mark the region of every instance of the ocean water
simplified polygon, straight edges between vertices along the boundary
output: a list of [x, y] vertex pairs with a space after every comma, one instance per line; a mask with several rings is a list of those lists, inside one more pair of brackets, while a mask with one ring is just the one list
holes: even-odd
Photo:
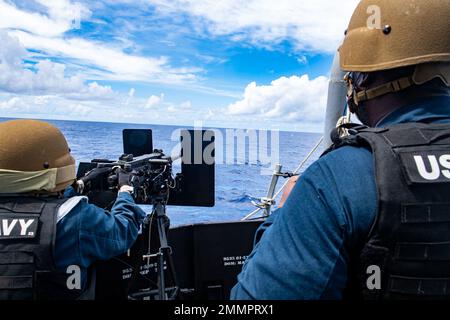
[[[211, 208], [185, 207], [169, 206], [167, 212], [173, 226], [193, 223], [235, 221], [242, 218], [255, 209], [251, 202], [256, 197], [265, 197], [272, 176], [261, 174], [267, 166], [259, 162], [250, 161], [250, 152], [256, 149], [269, 154], [276, 153], [271, 149], [278, 147], [269, 144], [268, 149], [264, 143], [247, 146], [245, 154], [238, 154], [235, 147], [233, 161], [216, 165], [216, 197], [215, 206]], [[168, 154], [178, 142], [171, 139], [173, 132], [182, 127], [154, 125], [107, 123], [94, 122], [48, 120], [62, 131], [67, 139], [73, 154], [77, 162], [86, 161], [96, 158], [115, 160], [122, 154], [122, 130], [127, 128], [142, 129], [153, 129], [153, 148], [163, 149]], [[283, 166], [283, 171], [293, 171], [310, 151], [320, 138], [320, 134], [292, 132], [279, 132], [279, 161]], [[226, 139], [226, 129], [217, 129], [224, 135], [224, 154], [229, 151], [232, 143], [230, 139]], [[306, 164], [304, 169], [320, 155], [320, 149]], [[277, 189], [284, 183], [285, 179], [279, 179]], [[144, 210], [149, 211], [149, 206], [143, 206]], [[8, 120], [0, 117], [0, 122]]]

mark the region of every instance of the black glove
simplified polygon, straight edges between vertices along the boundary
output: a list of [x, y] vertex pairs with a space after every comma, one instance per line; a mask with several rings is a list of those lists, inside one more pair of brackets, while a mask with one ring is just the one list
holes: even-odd
[[88, 172], [85, 176], [80, 179], [85, 184], [90, 183], [88, 182], [98, 181], [105, 178], [112, 172], [112, 168], [108, 167], [102, 167], [100, 168], [95, 168]]
[[77, 192], [81, 193], [86, 192], [90, 190], [92, 186], [97, 186], [101, 185], [103, 181], [107, 181], [108, 176], [112, 173], [112, 168], [108, 167], [102, 167], [100, 168], [95, 168], [88, 172], [84, 177], [80, 178], [78, 182], [77, 183]]
[[127, 185], [131, 186], [131, 179], [132, 175], [131, 172], [128, 172], [122, 169], [118, 169], [117, 171], [118, 183], [119, 190], [122, 186]]

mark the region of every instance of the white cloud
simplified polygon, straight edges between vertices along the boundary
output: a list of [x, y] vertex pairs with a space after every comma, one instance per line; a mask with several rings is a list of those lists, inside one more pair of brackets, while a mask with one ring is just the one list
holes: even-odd
[[69, 64], [82, 70], [85, 76], [93, 79], [131, 81], [139, 81], [155, 83], [178, 84], [190, 82], [196, 79], [196, 74], [202, 70], [198, 68], [174, 68], [170, 66], [168, 58], [163, 56], [157, 57], [147, 57], [130, 54], [123, 51], [130, 45], [116, 44], [105, 44], [104, 42], [84, 39], [77, 37], [67, 37], [66, 32], [74, 28], [78, 19], [88, 19], [91, 13], [87, 7], [77, 2], [66, 0], [51, 1], [47, 0], [36, 0], [42, 10], [27, 11], [3, 0], [0, 0], [0, 29], [7, 29], [9, 34], [16, 36], [25, 48], [40, 52], [34, 56], [54, 57], [65, 61]]
[[85, 99], [100, 99], [111, 98], [115, 95], [109, 86], [101, 86], [97, 82], [93, 82], [86, 84], [80, 75], [75, 75], [68, 78], [65, 73], [66, 65], [52, 62], [48, 60], [43, 60], [36, 63], [31, 70], [22, 61], [30, 56], [28, 52], [18, 40], [18, 39], [10, 36], [5, 32], [0, 30], [0, 42], [2, 45], [0, 48], [0, 91], [15, 93], [40, 95], [51, 94], [58, 94], [80, 100]]
[[152, 109], [143, 108], [148, 99], [135, 97], [133, 102], [128, 105], [124, 105], [124, 99], [115, 99], [107, 101], [101, 100], [90, 100], [76, 101], [67, 97], [52, 95], [24, 95], [18, 96], [14, 94], [6, 93], [0, 93], [0, 117], [38, 118], [47, 119], [79, 120], [100, 121], [123, 122], [171, 125], [169, 124], [188, 126], [193, 125], [195, 120], [202, 120], [203, 118], [198, 108], [193, 109], [189, 100], [179, 104], [171, 101], [165, 101], [164, 93], [159, 96], [153, 95], [158, 99], [151, 99], [155, 101], [159, 100], [159, 104], [155, 105]]
[[74, 3], [68, 0], [60, 0], [56, 1], [44, 0], [36, 0], [36, 2], [46, 9], [44, 13], [24, 11], [19, 9], [14, 5], [2, 0], [0, 0], [0, 29], [5, 28], [18, 29], [27, 31], [35, 34], [53, 37], [60, 35], [69, 30], [74, 26], [74, 21], [82, 18], [86, 18], [90, 16], [90, 11], [83, 5], [79, 3]]
[[0, 102], [0, 110], [11, 112], [25, 112], [29, 111], [29, 105], [24, 102], [20, 97], [14, 97], [10, 99], [5, 101]]
[[183, 113], [190, 112], [192, 108], [192, 104], [191, 101], [185, 101], [179, 104], [174, 103], [165, 101], [165, 96], [162, 92], [159, 96], [151, 95], [147, 100], [145, 104], [145, 109], [153, 109], [153, 111], [158, 111], [164, 113], [165, 109], [166, 110], [171, 113], [179, 112], [180, 114]]
[[206, 114], [205, 116], [205, 120], [209, 120], [214, 118], [216, 115], [216, 114], [212, 109], [208, 109]]
[[82, 103], [70, 100], [63, 97], [46, 95], [48, 96], [33, 96], [30, 95], [26, 96], [13, 96], [6, 100], [0, 102], [0, 110], [2, 111], [2, 115], [13, 116], [27, 116], [35, 118], [43, 117], [45, 118], [50, 114], [57, 118], [71, 117], [69, 118], [82, 118], [88, 116], [96, 109], [94, 105], [98, 102], [87, 101]]
[[182, 102], [179, 106], [179, 108], [184, 109], [191, 109], [192, 105], [191, 101], [184, 101], [186, 102]]
[[90, 82], [86, 85], [82, 85], [76, 90], [71, 92], [65, 95], [67, 97], [76, 100], [88, 100], [86, 99], [98, 100], [113, 99], [118, 97], [118, 93], [114, 92], [110, 86], [106, 86], [100, 85], [96, 82]]
[[152, 95], [147, 99], [145, 106], [145, 108], [152, 108], [157, 106], [161, 104], [164, 100], [164, 95], [165, 94], [161, 93], [160, 96]]
[[54, 57], [66, 59], [72, 59], [77, 64], [83, 66], [86, 74], [92, 77], [99, 77], [105, 80], [136, 81], [179, 84], [185, 81], [191, 81], [196, 79], [195, 74], [201, 69], [191, 68], [173, 68], [168, 65], [168, 59], [164, 57], [152, 58], [154, 57], [143, 57], [124, 53], [121, 49], [98, 42], [77, 38], [64, 39], [62, 38], [51, 38], [35, 35], [21, 31], [14, 31], [10, 33], [15, 35], [26, 48], [42, 51]]
[[[77, 119], [120, 121], [126, 118], [134, 122], [152, 122], [157, 118], [160, 123], [173, 124], [188, 124], [195, 120], [208, 119], [220, 126], [267, 126], [288, 123], [292, 126], [304, 123], [318, 124], [322, 119], [326, 103], [327, 81], [325, 77], [310, 79], [306, 76], [282, 77], [265, 86], [249, 83], [243, 95], [204, 86], [200, 75], [208, 74], [197, 68], [175, 68], [166, 56], [143, 56], [138, 53], [144, 46], [136, 50], [133, 37], [126, 30], [121, 41], [113, 40], [101, 41], [102, 37], [82, 38], [66, 31], [73, 29], [73, 20], [77, 18], [78, 3], [68, 0], [37, 0], [27, 3], [26, 8], [15, 6], [12, 1], [0, 0], [0, 99], [1, 115], [27, 114], [45, 117], [49, 115]], [[299, 50], [318, 52], [331, 52], [335, 50], [342, 36], [351, 12], [358, 0], [337, 1], [327, 0], [303, 1], [281, 0], [250, 0], [246, 1], [230, 0], [217, 1], [209, 0], [140, 0], [148, 11], [149, 3], [155, 4], [157, 20], [169, 23], [167, 28], [176, 32], [176, 23], [190, 21], [193, 29], [186, 25], [184, 31], [193, 31], [200, 37], [226, 36], [230, 40], [263, 47], [273, 47], [287, 39]], [[173, 103], [162, 94], [151, 96], [147, 99], [137, 97], [134, 88], [120, 96], [109, 87], [100, 85], [97, 79], [169, 84], [179, 84], [188, 89], [231, 98], [218, 103], [213, 100], [214, 108], [210, 108], [210, 102], [192, 102]], [[206, 54], [196, 58], [205, 63], [219, 64], [224, 62]], [[83, 17], [89, 19], [90, 11], [82, 4], [80, 11]], [[125, 17], [123, 23], [150, 24], [146, 20], [130, 21]], [[300, 51], [298, 63], [308, 63]], [[85, 1], [94, 11], [98, 4]], [[134, 6], [136, 2], [128, 0], [117, 0]], [[238, 100], [227, 107], [229, 101]], [[7, 31], [1, 36], [1, 28]], [[2, 97], [1, 91], [9, 93]], [[52, 62], [48, 58], [65, 64]], [[230, 87], [235, 91], [237, 86]]]
[[310, 123], [321, 123], [324, 119], [326, 104], [326, 100], [328, 85], [328, 79], [325, 77], [320, 77], [310, 80], [307, 75], [300, 76], [282, 77], [273, 81], [268, 85], [259, 86], [254, 82], [250, 83], [246, 88], [244, 94], [244, 98], [228, 106], [228, 114], [234, 115], [244, 116], [255, 119], [273, 119], [290, 122], [294, 121]]
[[238, 42], [245, 41], [255, 45], [266, 46], [271, 46], [284, 40], [292, 40], [298, 49], [322, 52], [331, 52], [335, 51], [344, 34], [349, 19], [359, 0], [336, 1], [332, 0], [299, 1], [285, 0], [249, 0], [245, 1], [237, 0], [205, 0], [201, 1], [195, 0], [146, 0], [156, 6], [161, 14], [171, 15], [178, 14], [189, 14], [194, 20], [195, 28], [199, 34], [208, 33], [217, 36], [225, 35]]
[[128, 95], [125, 100], [124, 105], [126, 106], [130, 105], [130, 103], [134, 100], [135, 92], [135, 88], [131, 88], [128, 93]]
[[171, 103], [168, 104], [167, 112], [168, 111], [173, 113], [178, 112], [181, 114], [181, 113], [190, 111], [192, 107], [192, 105], [191, 101], [184, 101], [178, 105]]
[[[262, 129], [277, 129], [299, 131], [321, 131], [326, 101], [327, 79], [322, 77], [311, 80], [306, 75], [301, 77], [280, 78], [274, 81], [270, 85], [258, 86], [255, 82], [248, 85], [242, 99], [228, 106], [221, 105], [211, 106], [200, 106], [196, 103], [189, 100], [179, 103], [174, 102], [166, 98], [165, 94], [153, 95], [146, 99], [137, 97], [128, 105], [124, 104], [125, 99], [133, 93], [132, 89], [120, 99], [104, 100], [94, 99], [79, 101], [63, 96], [51, 95], [27, 95], [17, 96], [13, 94], [0, 94], [0, 116], [14, 117], [49, 118], [72, 120], [106, 121], [191, 126], [197, 121], [204, 121], [205, 126]], [[145, 108], [148, 103], [151, 107]]]
[[90, 114], [93, 110], [92, 108], [85, 105], [79, 104], [75, 104], [73, 105], [69, 105], [68, 110], [70, 115], [75, 116], [85, 117]]

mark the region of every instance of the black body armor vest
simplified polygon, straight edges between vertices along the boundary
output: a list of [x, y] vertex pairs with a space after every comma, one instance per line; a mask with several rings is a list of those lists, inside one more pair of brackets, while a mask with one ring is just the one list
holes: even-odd
[[[368, 299], [450, 299], [450, 124], [432, 124], [410, 123], [396, 125], [386, 128], [369, 128], [361, 127], [350, 130], [350, 135], [337, 142], [335, 148], [345, 145], [363, 146], [369, 148], [374, 155], [375, 173], [378, 196], [378, 214], [366, 241], [357, 251], [349, 276], [350, 287], [356, 288], [359, 296]], [[377, 289], [366, 282], [375, 273], [377, 266], [381, 272], [381, 288]]]
[[75, 299], [80, 297], [81, 291], [76, 289], [69, 290], [67, 284], [68, 274], [56, 271], [53, 258], [53, 253], [55, 244], [57, 217], [58, 209], [65, 200], [53, 198], [44, 199], [40, 198], [8, 197], [0, 197], [0, 300], [57, 299]]

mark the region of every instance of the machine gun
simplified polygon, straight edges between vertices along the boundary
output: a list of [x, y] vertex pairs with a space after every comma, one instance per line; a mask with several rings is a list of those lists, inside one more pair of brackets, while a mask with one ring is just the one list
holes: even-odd
[[[214, 132], [209, 130], [182, 130], [180, 139], [181, 143], [181, 152], [179, 156], [173, 158], [164, 154], [163, 150], [153, 149], [152, 130], [126, 129], [123, 133], [124, 154], [116, 161], [104, 159], [95, 159], [90, 162], [84, 162], [80, 163], [77, 176], [81, 178], [94, 169], [108, 167], [112, 169], [120, 169], [132, 175], [131, 183], [134, 188], [134, 198], [138, 204], [153, 205], [158, 202], [162, 202], [168, 205], [205, 207], [214, 207], [215, 186], [214, 143]], [[92, 203], [104, 208], [109, 209], [115, 201], [118, 189], [118, 175], [114, 172], [106, 178], [92, 182], [84, 191]], [[181, 173], [173, 174], [173, 162], [181, 157]], [[205, 159], [204, 155], [207, 148], [212, 151], [208, 154], [209, 158]]]
[[[124, 153], [117, 161], [101, 159], [95, 159], [88, 163], [80, 163], [78, 171], [78, 178], [82, 178], [92, 170], [98, 168], [111, 168], [110, 173], [106, 178], [91, 182], [84, 188], [84, 192], [89, 198], [91, 202], [106, 209], [111, 208], [117, 195], [118, 185], [118, 169], [130, 173], [131, 177], [130, 183], [134, 188], [134, 198], [138, 204], [152, 205], [152, 212], [145, 220], [142, 230], [143, 241], [141, 241], [135, 257], [134, 269], [128, 289], [132, 288], [145, 261], [149, 267], [151, 259], [157, 259], [156, 266], [157, 277], [156, 286], [145, 288], [141, 288], [137, 291], [127, 293], [129, 299], [158, 299], [163, 300], [179, 298], [180, 291], [172, 257], [172, 248], [168, 245], [167, 232], [170, 223], [166, 213], [166, 205], [191, 206], [209, 207], [214, 206], [214, 132], [206, 130], [199, 131], [191, 130], [181, 130], [181, 172], [174, 176], [173, 169], [173, 162], [177, 159], [165, 155], [162, 150], [153, 150], [152, 134], [151, 130], [123, 130]], [[157, 242], [159, 246], [155, 252], [151, 242], [156, 239], [151, 235], [157, 233]], [[172, 286], [168, 288], [166, 280], [166, 272], [170, 273]], [[206, 148], [210, 149], [209, 160], [204, 157]], [[196, 153], [201, 152], [201, 157]]]

